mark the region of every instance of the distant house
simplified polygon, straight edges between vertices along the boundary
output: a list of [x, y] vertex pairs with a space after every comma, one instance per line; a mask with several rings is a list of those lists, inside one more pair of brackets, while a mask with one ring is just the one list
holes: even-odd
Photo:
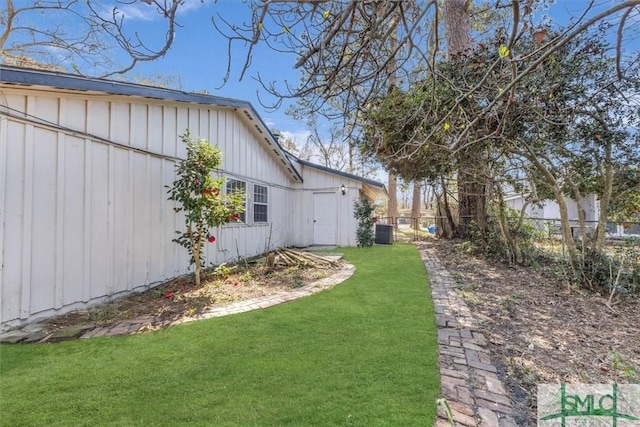
[[176, 163], [185, 156], [185, 148], [179, 137], [186, 130], [221, 147], [224, 163], [218, 174], [225, 177], [229, 186], [243, 188], [247, 195], [243, 223], [226, 225], [215, 231], [217, 242], [206, 247], [206, 262], [216, 264], [256, 255], [276, 247], [320, 245], [355, 245], [356, 221], [353, 215], [353, 203], [361, 197], [386, 198], [384, 184], [299, 160], [283, 150], [249, 102], [53, 72], [0, 66], [0, 275], [1, 301], [0, 324], [4, 328], [95, 304], [118, 295], [144, 289], [190, 271], [186, 250], [171, 241], [184, 222], [167, 198], [166, 187], [174, 180]]
[[[579, 221], [579, 209], [583, 210], [585, 214], [585, 220], [587, 223], [599, 221], [600, 203], [595, 194], [590, 194], [583, 197], [583, 201], [580, 207], [576, 201], [565, 196], [565, 201], [567, 205], [568, 215], [570, 221]], [[560, 211], [558, 203], [553, 200], [547, 199], [537, 203], [528, 205], [524, 213], [525, 217], [539, 219], [560, 219]], [[516, 194], [505, 197], [506, 204], [510, 207], [520, 211], [526, 202], [527, 194], [521, 195]]]
[[[582, 208], [585, 214], [585, 223], [586, 227], [595, 228], [598, 224], [600, 212], [600, 202], [595, 194], [589, 194], [584, 197], [582, 205], [580, 207], [577, 202], [565, 196], [567, 207], [569, 220], [572, 225], [577, 226], [579, 222], [578, 209]], [[525, 217], [536, 220], [541, 224], [541, 220], [550, 221], [559, 221], [555, 226], [559, 226], [560, 216], [559, 206], [557, 202], [553, 200], [546, 199], [536, 204], [529, 204], [524, 213]], [[610, 237], [640, 237], [640, 224], [631, 222], [627, 223], [617, 223], [609, 222], [607, 225], [607, 235]], [[526, 200], [527, 195], [512, 195], [504, 198], [508, 206], [520, 211]]]

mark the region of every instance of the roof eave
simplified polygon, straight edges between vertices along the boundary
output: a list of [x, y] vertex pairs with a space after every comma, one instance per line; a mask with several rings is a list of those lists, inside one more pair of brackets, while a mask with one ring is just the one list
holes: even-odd
[[192, 93], [176, 90], [81, 76], [58, 72], [8, 66], [0, 64], [0, 82], [20, 86], [43, 86], [57, 89], [84, 92], [94, 92], [125, 96], [131, 96], [152, 99], [173, 101], [229, 108], [242, 111], [247, 119], [254, 125], [254, 129], [279, 160], [279, 167], [284, 168], [294, 181], [303, 182], [302, 176], [268, 128], [251, 103], [246, 101], [210, 95]]

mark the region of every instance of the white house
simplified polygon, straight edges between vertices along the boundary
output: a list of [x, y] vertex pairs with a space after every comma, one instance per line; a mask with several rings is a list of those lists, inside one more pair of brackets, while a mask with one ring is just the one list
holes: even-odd
[[[600, 202], [595, 194], [590, 194], [583, 197], [581, 206], [575, 201], [565, 196], [565, 201], [567, 205], [568, 216], [570, 221], [579, 221], [578, 210], [580, 208], [584, 210], [586, 223], [597, 222], [599, 218]], [[526, 218], [551, 220], [554, 219], [560, 220], [560, 212], [558, 203], [553, 200], [546, 199], [538, 204], [529, 204], [525, 210], [524, 214]], [[526, 202], [527, 195], [512, 195], [505, 197], [505, 201], [508, 206], [520, 211]]]
[[245, 188], [247, 195], [244, 222], [216, 229], [217, 242], [206, 247], [206, 261], [215, 264], [260, 254], [271, 248], [315, 245], [355, 245], [356, 224], [352, 206], [359, 197], [385, 198], [384, 184], [298, 160], [283, 150], [249, 102], [59, 73], [0, 66], [0, 325], [4, 328], [91, 305], [125, 293], [144, 289], [189, 272], [187, 251], [171, 241], [184, 222], [168, 200], [165, 186], [173, 182], [176, 162], [185, 156], [185, 148], [179, 137], [188, 128], [192, 135], [219, 145], [224, 156], [220, 175], [227, 179], [227, 185]]

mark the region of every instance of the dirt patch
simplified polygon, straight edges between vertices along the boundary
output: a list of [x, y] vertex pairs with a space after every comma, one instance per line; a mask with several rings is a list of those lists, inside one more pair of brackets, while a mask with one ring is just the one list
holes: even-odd
[[503, 380], [516, 404], [516, 408], [527, 415], [527, 425], [536, 425], [536, 396], [538, 383], [640, 383], [640, 301], [636, 299], [619, 300], [612, 308], [607, 305], [607, 299], [599, 295], [568, 287], [561, 274], [550, 264], [535, 268], [513, 267], [491, 262], [471, 252], [467, 243], [430, 239], [425, 244], [435, 247], [439, 258], [459, 284], [459, 291], [489, 339], [492, 359], [499, 369]]
[[53, 318], [46, 322], [46, 330], [50, 332], [73, 325], [92, 325], [98, 327], [111, 327], [125, 320], [153, 317], [156, 323], [166, 325], [183, 318], [196, 316], [212, 309], [232, 303], [255, 298], [266, 297], [301, 287], [329, 276], [345, 266], [345, 262], [339, 261], [331, 266], [299, 266], [289, 267], [277, 266], [271, 269], [264, 263], [239, 264], [221, 268], [216, 271], [210, 271], [202, 277], [200, 286], [196, 286], [192, 276], [180, 277], [142, 293], [136, 293], [90, 309], [72, 312]]

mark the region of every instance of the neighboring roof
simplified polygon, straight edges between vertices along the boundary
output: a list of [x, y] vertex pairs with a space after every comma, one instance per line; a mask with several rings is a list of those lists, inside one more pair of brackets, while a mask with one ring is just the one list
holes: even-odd
[[210, 95], [192, 93], [171, 89], [162, 88], [96, 78], [85, 77], [66, 73], [13, 67], [0, 64], [0, 81], [4, 84], [31, 86], [45, 86], [57, 89], [85, 92], [107, 93], [115, 95], [132, 96], [153, 99], [192, 103], [242, 110], [246, 118], [254, 125], [254, 129], [279, 159], [285, 169], [295, 181], [302, 182], [302, 177], [285, 152], [250, 102], [246, 101]]

